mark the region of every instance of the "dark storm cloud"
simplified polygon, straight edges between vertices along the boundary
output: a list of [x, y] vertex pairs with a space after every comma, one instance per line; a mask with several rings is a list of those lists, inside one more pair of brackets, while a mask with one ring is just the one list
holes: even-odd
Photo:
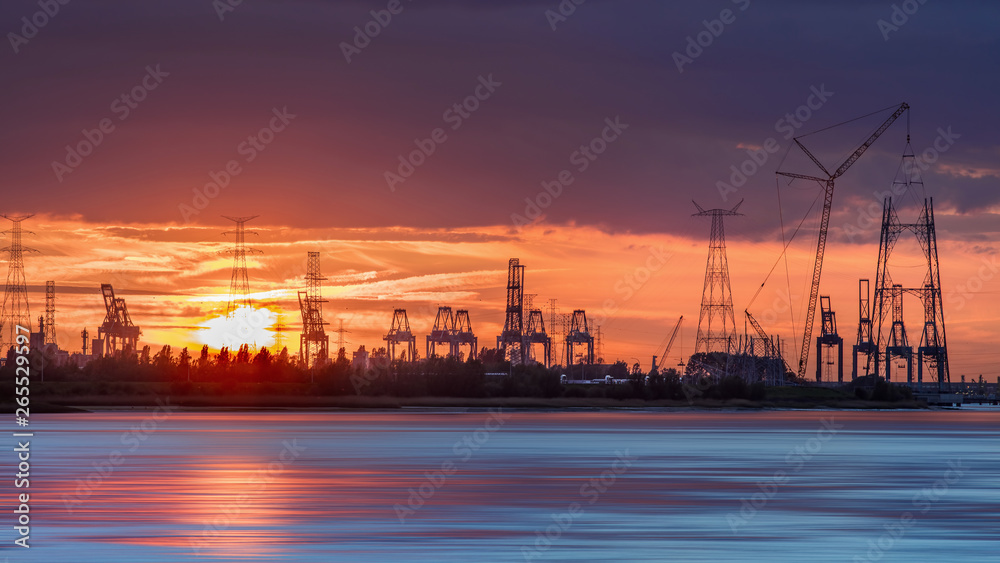
[[[552, 30], [546, 10], [559, 11], [559, 1], [486, 2], [402, 1], [403, 10], [348, 63], [341, 50], [386, 2], [244, 2], [219, 20], [209, 0], [68, 3], [16, 53], [3, 51], [5, 133], [0, 140], [5, 209], [80, 214], [90, 220], [115, 222], [184, 221], [178, 206], [199, 203], [193, 193], [234, 159], [242, 170], [190, 220], [215, 225], [220, 214], [266, 214], [268, 223], [307, 228], [393, 225], [443, 228], [512, 223], [511, 214], [523, 214], [563, 169], [574, 178], [544, 210], [547, 223], [599, 224], [607, 229], [701, 234], [707, 226], [690, 216], [693, 198], [706, 207], [729, 206], [746, 197], [739, 233], [751, 237], [773, 236], [778, 228], [773, 170], [790, 143], [778, 128], [779, 121], [807, 102], [815, 87], [834, 93], [795, 134], [826, 126], [906, 100], [913, 107], [910, 125], [916, 151], [933, 144], [938, 128], [951, 128], [961, 136], [924, 175], [937, 206], [975, 215], [1000, 202], [996, 99], [1000, 73], [996, 32], [1000, 10], [993, 2], [926, 2], [886, 39], [877, 22], [892, 19], [892, 2], [644, 1], [582, 3]], [[857, 210], [893, 180], [906, 126], [900, 122], [839, 182], [834, 226], [856, 220]], [[724, 202], [715, 186], [748, 158], [746, 150], [773, 137], [782, 148]], [[116, 128], [59, 183], [51, 165], [107, 117]], [[439, 127], [449, 137], [392, 193], [383, 177]], [[123, 119], [112, 110], [113, 100], [142, 83], [147, 66], [159, 64], [170, 75]], [[480, 78], [491, 76], [502, 85], [453, 131], [443, 112], [475, 92]], [[249, 162], [241, 149], [245, 140], [267, 126], [275, 108], [286, 108], [297, 117]], [[609, 118], [629, 125], [584, 172], [573, 152], [601, 135]], [[821, 139], [831, 166], [851, 150], [877, 120]], [[688, 39], [715, 26], [725, 9], [734, 17], [679, 73], [673, 53], [687, 51]], [[21, 19], [39, 10], [36, 1], [11, 1], [0, 6], [0, 30], [20, 33]], [[787, 221], [798, 221], [812, 198], [788, 195]]]

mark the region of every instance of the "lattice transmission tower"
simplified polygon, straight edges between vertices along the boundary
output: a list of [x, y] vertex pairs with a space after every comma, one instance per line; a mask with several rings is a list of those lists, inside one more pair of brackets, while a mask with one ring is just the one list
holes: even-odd
[[275, 312], [276, 316], [276, 319], [272, 329], [274, 333], [274, 343], [273, 350], [276, 355], [281, 353], [282, 350], [285, 346], [285, 332], [287, 328], [283, 321], [282, 312], [279, 310]]
[[[224, 232], [223, 235], [235, 235], [234, 248], [225, 252], [233, 254], [234, 260], [226, 316], [230, 316], [234, 311], [245, 307], [252, 308], [252, 300], [250, 296], [246, 258], [246, 254], [260, 254], [260, 250], [246, 247], [245, 240], [245, 223], [259, 216], [239, 217], [222, 216], [236, 224], [236, 230]], [[257, 235], [257, 233], [250, 230], [250, 234]]]
[[44, 329], [44, 344], [56, 344], [55, 321], [55, 281], [46, 281], [46, 297], [45, 306]]
[[[917, 385], [922, 387], [923, 371], [927, 367], [931, 376], [937, 380], [939, 390], [944, 390], [950, 383], [950, 374], [940, 272], [932, 198], [925, 200], [915, 223], [902, 223], [899, 219], [890, 197], [884, 200], [878, 268], [875, 283], [873, 321], [876, 353], [868, 361], [874, 364], [874, 372], [889, 380], [893, 358], [900, 358], [907, 363], [907, 383], [912, 384], [912, 368], [913, 350], [905, 335], [902, 310], [903, 294], [910, 294], [920, 299], [924, 315], [923, 329], [917, 349]], [[922, 250], [926, 268], [922, 283], [918, 286], [905, 287], [894, 282], [891, 272], [891, 254], [899, 238], [908, 232], [915, 236]]]
[[720, 351], [725, 353], [736, 332], [725, 240], [724, 225], [724, 216], [742, 216], [737, 212], [742, 203], [742, 199], [732, 210], [716, 209], [706, 210], [693, 202], [698, 211], [693, 217], [712, 217], [711, 234], [695, 349], [694, 353]]
[[344, 350], [346, 356], [346, 347], [351, 343], [345, 339], [344, 335], [352, 332], [344, 328], [344, 323], [343, 319], [338, 319], [339, 323], [339, 328], [331, 332], [338, 333], [337, 342], [337, 346], [338, 358], [339, 356], [340, 350]]
[[[883, 216], [871, 323], [873, 328], [874, 344], [868, 358], [868, 372], [874, 363], [874, 372], [890, 382], [893, 360], [904, 362], [908, 384], [913, 384], [913, 359], [917, 364], [917, 389], [922, 389], [924, 368], [928, 369], [930, 376], [937, 380], [939, 390], [944, 391], [950, 384], [950, 372], [943, 304], [943, 287], [941, 281], [933, 203], [933, 198], [927, 198], [924, 184], [916, 158], [911, 146], [909, 132], [899, 168], [893, 183], [893, 192], [901, 195], [908, 193], [917, 201], [920, 194], [924, 196], [921, 210], [915, 223], [904, 223], [899, 220], [892, 197], [883, 200]], [[920, 246], [925, 260], [924, 278], [919, 286], [906, 287], [895, 282], [890, 272], [892, 263], [891, 255], [900, 237], [907, 233], [913, 234]], [[904, 294], [909, 294], [920, 299], [924, 316], [924, 324], [915, 354], [912, 345], [906, 338], [902, 304]]]
[[0, 349], [6, 357], [5, 351], [16, 342], [16, 329], [18, 325], [30, 330], [30, 316], [26, 281], [24, 272], [23, 253], [38, 251], [22, 246], [22, 222], [34, 215], [15, 216], [1, 215], [12, 223], [12, 228], [3, 233], [10, 235], [10, 244], [0, 251], [8, 253], [8, 273], [2, 307], [0, 307]]

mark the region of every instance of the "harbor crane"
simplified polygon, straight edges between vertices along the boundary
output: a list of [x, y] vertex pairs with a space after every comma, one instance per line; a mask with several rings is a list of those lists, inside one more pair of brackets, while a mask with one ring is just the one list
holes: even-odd
[[105, 356], [112, 356], [120, 352], [131, 353], [136, 350], [138, 340], [142, 333], [139, 326], [134, 325], [129, 314], [124, 298], [116, 297], [111, 284], [100, 284], [106, 310], [106, 316], [103, 323], [98, 329], [98, 344], [97, 351]]

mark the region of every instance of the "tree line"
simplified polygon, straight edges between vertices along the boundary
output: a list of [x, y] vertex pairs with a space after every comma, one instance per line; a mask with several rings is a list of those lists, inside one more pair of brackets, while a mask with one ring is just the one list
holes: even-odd
[[[79, 393], [136, 389], [125, 384], [169, 384], [172, 394], [224, 394], [353, 395], [407, 397], [429, 396], [475, 398], [502, 397], [569, 397], [658, 400], [724, 399], [739, 398], [755, 400], [764, 398], [763, 383], [748, 383], [738, 376], [716, 377], [694, 370], [685, 375], [672, 368], [643, 372], [620, 361], [613, 364], [545, 367], [537, 362], [530, 365], [511, 364], [498, 349], [484, 347], [474, 360], [435, 356], [408, 363], [390, 358], [384, 348], [372, 350], [366, 366], [353, 364], [343, 348], [323, 366], [307, 368], [286, 347], [276, 354], [266, 348], [254, 350], [246, 344], [235, 350], [224, 348], [214, 353], [205, 345], [194, 355], [185, 347], [177, 353], [167, 344], [154, 354], [148, 345], [136, 351], [94, 358], [81, 367], [72, 364], [57, 366], [38, 351], [32, 351], [33, 379], [44, 378], [45, 382], [72, 382]], [[576, 385], [574, 379], [603, 379], [609, 375], [617, 382], [613, 384]], [[699, 368], [724, 360], [706, 355], [700, 359]], [[2, 371], [13, 371], [14, 362], [8, 362]], [[570, 374], [568, 382], [561, 381], [565, 374]]]

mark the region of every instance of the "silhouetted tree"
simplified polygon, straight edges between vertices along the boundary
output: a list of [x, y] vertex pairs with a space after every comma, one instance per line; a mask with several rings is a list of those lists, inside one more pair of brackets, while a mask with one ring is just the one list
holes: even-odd
[[167, 373], [173, 364], [172, 351], [170, 345], [164, 345], [154, 357], [152, 363], [155, 368], [163, 373]]
[[198, 367], [203, 369], [208, 367], [210, 362], [209, 348], [208, 345], [204, 345], [201, 351], [200, 356], [198, 362]]
[[230, 366], [231, 362], [231, 355], [229, 349], [226, 347], [222, 347], [216, 357], [215, 363], [215, 367], [217, 371], [224, 371]]
[[251, 357], [250, 349], [248, 344], [243, 344], [239, 348], [235, 358], [235, 364], [246, 364], [250, 363]]

